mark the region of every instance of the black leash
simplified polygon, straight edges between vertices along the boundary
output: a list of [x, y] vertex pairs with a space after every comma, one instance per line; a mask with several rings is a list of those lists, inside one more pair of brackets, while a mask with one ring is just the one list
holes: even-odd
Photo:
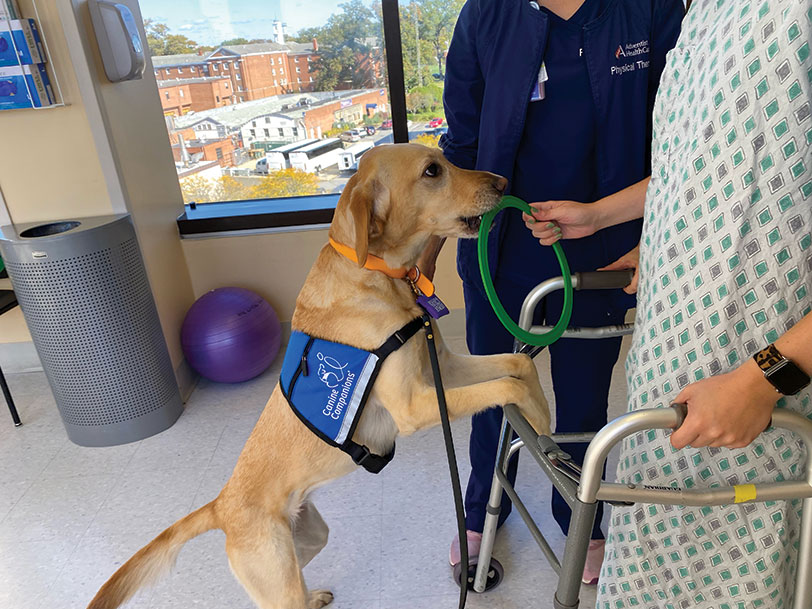
[[454, 448], [448, 413], [431, 322], [428, 314], [423, 314], [422, 319], [426, 334], [427, 343], [435, 385], [440, 414], [455, 505], [461, 556], [461, 564], [459, 609], [464, 609], [467, 597], [469, 563], [468, 548], [463, 503], [459, 475]]

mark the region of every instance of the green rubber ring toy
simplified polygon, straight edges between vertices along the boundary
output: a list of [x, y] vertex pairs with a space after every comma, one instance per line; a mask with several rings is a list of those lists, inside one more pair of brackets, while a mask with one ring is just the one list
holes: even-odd
[[495, 290], [490, 271], [488, 257], [488, 236], [495, 217], [502, 210], [508, 207], [512, 207], [531, 215], [533, 211], [529, 204], [515, 196], [504, 196], [497, 207], [483, 215], [479, 231], [477, 249], [480, 272], [487, 297], [497, 317], [510, 334], [522, 342], [534, 346], [547, 346], [553, 343], [561, 337], [568, 326], [571, 318], [573, 299], [573, 291], [569, 266], [562, 248], [559, 242], [554, 243], [552, 247], [560, 265], [564, 282], [564, 300], [562, 312], [558, 321], [550, 331], [542, 334], [533, 333], [525, 330], [512, 320], [505, 310]]

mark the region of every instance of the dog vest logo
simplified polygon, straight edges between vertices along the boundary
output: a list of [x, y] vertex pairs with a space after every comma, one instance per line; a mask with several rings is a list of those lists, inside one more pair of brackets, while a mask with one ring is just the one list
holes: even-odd
[[331, 389], [322, 413], [325, 416], [336, 420], [340, 419], [348, 404], [353, 392], [353, 384], [357, 375], [351, 371], [347, 371], [348, 363], [342, 364], [333, 357], [326, 356], [321, 352], [317, 352], [316, 357], [320, 362], [318, 370], [318, 379]]

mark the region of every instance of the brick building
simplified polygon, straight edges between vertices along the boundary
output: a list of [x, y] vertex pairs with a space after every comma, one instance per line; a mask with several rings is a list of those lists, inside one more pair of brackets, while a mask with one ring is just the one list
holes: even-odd
[[179, 116], [191, 111], [197, 112], [234, 103], [234, 97], [230, 80], [222, 77], [198, 77], [185, 79], [163, 80], [157, 82], [164, 113]]
[[315, 39], [312, 44], [290, 42], [285, 44], [274, 42], [222, 46], [209, 53], [157, 56], [152, 57], [155, 76], [159, 81], [207, 78], [228, 79], [233, 96], [232, 104], [288, 93], [307, 92], [313, 91], [315, 86], [315, 67], [318, 45]]
[[234, 142], [229, 138], [222, 140], [214, 140], [210, 141], [200, 140], [182, 141], [172, 146], [173, 155], [177, 164], [184, 160], [183, 149], [185, 149], [189, 158], [193, 159], [195, 163], [213, 161], [217, 161], [220, 167], [228, 167], [236, 165]]

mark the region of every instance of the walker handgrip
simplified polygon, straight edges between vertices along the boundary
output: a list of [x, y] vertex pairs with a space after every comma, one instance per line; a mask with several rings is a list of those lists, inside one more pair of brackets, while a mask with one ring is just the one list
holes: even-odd
[[577, 281], [576, 290], [593, 289], [620, 289], [624, 288], [630, 284], [634, 275], [634, 270], [628, 269], [629, 270], [605, 271], [597, 271], [576, 273]]
[[677, 420], [676, 424], [673, 428], [675, 431], [681, 427], [684, 422], [686, 417], [688, 413], [688, 409], [686, 404], [679, 403], [671, 404], [671, 407], [675, 412], [677, 416]]

